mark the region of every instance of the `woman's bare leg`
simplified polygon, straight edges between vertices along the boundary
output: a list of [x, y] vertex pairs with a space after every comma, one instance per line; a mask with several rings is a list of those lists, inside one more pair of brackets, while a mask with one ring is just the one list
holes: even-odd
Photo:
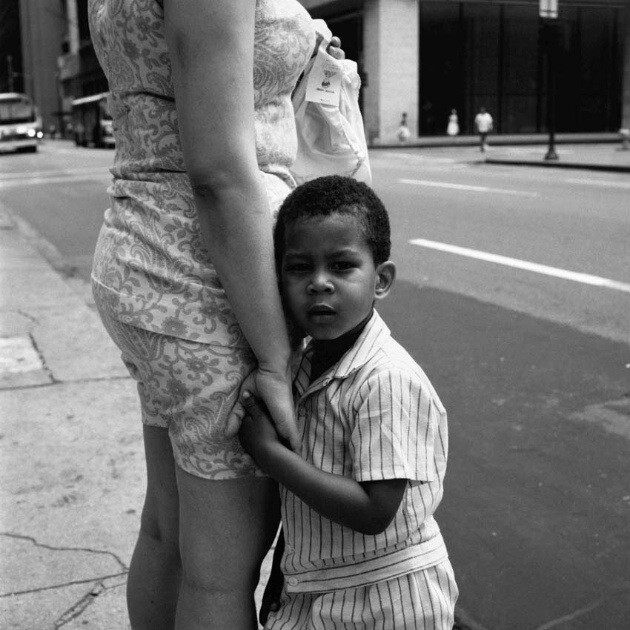
[[127, 587], [127, 598], [130, 621], [133, 630], [173, 630], [175, 623], [175, 615], [181, 579], [181, 563], [179, 551], [179, 506], [174, 459], [167, 429], [144, 425], [144, 439], [147, 468], [147, 491], [141, 519], [141, 528], [131, 562]]
[[183, 567], [182, 583], [175, 626], [177, 630], [255, 630], [257, 626], [254, 592], [258, 582], [260, 565], [275, 536], [279, 520], [279, 496], [276, 483], [268, 478], [246, 477], [231, 480], [211, 481], [196, 477], [177, 469], [180, 504], [180, 545]]

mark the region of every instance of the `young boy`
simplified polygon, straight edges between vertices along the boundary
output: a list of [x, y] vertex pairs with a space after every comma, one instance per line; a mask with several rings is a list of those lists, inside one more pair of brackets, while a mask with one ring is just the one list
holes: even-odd
[[383, 204], [369, 187], [352, 179], [332, 176], [309, 181], [292, 192], [280, 209], [275, 230], [276, 260], [288, 316], [300, 335], [310, 336], [294, 383], [298, 423], [302, 436], [301, 453], [294, 453], [281, 442], [269, 418], [250, 395], [243, 398], [248, 414], [241, 427], [240, 440], [261, 468], [281, 484], [283, 530], [286, 542], [281, 564], [285, 579], [279, 610], [269, 614], [266, 629], [345, 628], [425, 628], [445, 630], [453, 627], [454, 606], [458, 593], [446, 548], [433, 514], [442, 497], [448, 445], [446, 413], [427, 377], [406, 351], [391, 338], [389, 330], [374, 309], [374, 302], [387, 296], [395, 279], [395, 265], [389, 260], [390, 244], [389, 220]]

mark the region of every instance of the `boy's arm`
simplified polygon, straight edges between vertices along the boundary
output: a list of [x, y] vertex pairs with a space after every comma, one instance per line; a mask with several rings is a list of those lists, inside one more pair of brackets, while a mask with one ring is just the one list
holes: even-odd
[[252, 396], [243, 399], [247, 412], [239, 436], [245, 450], [253, 457], [260, 468], [324, 517], [365, 534], [376, 534], [381, 532], [389, 525], [399, 506], [408, 483], [406, 479], [395, 479], [378, 481], [358, 482], [350, 478], [325, 472], [311, 465], [282, 444], [269, 418]]

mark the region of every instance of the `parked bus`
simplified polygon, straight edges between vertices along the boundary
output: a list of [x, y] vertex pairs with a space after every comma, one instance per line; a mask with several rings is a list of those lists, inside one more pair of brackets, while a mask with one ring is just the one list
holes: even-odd
[[72, 113], [74, 140], [77, 146], [113, 147], [115, 143], [112, 127], [112, 121], [107, 102], [108, 92], [104, 92], [72, 100]]
[[38, 142], [43, 136], [41, 119], [35, 106], [27, 95], [19, 93], [9, 92], [0, 94], [0, 152], [9, 151], [23, 151], [36, 152], [38, 148]]

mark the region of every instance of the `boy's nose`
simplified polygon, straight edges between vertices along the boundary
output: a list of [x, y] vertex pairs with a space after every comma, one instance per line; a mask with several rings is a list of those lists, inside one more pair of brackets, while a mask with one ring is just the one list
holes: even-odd
[[334, 286], [327, 274], [323, 273], [315, 273], [311, 278], [307, 288], [308, 292], [311, 293], [330, 292], [334, 291]]

